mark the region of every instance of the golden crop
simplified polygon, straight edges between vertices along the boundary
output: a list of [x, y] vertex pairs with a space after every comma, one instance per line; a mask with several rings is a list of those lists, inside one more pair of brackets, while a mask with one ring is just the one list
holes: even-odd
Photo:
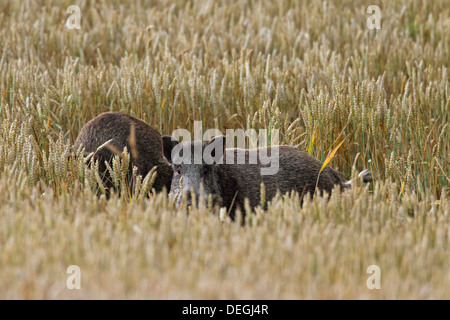
[[[379, 1], [382, 15], [381, 30], [367, 29], [367, 1], [253, 1], [249, 0], [189, 1], [97, 1], [81, 0], [81, 30], [70, 30], [64, 25], [70, 15], [65, 10], [72, 2], [52, 0], [32, 1], [1, 0], [0, 11], [0, 298], [53, 299], [61, 298], [248, 299], [353, 298], [361, 299], [450, 298], [450, 206], [448, 186], [450, 178], [450, 89], [448, 69], [450, 60], [450, 8], [447, 1]], [[280, 142], [300, 147], [323, 161], [343, 141], [329, 164], [349, 179], [367, 167], [378, 180], [368, 187], [357, 184], [349, 191], [333, 193], [329, 201], [319, 196], [301, 206], [297, 195], [278, 196], [265, 211], [249, 214], [246, 226], [234, 223], [201, 204], [187, 216], [184, 209], [176, 210], [165, 194], [147, 197], [152, 177], [138, 177], [131, 193], [125, 188], [127, 157], [117, 158], [112, 169], [123, 196], [97, 197], [103, 190], [94, 166], [86, 165], [81, 158], [67, 158], [80, 128], [95, 115], [108, 110], [121, 111], [137, 116], [167, 135], [177, 128], [192, 129], [194, 120], [201, 120], [204, 128], [280, 129]], [[81, 290], [69, 290], [66, 285], [68, 265], [78, 265], [81, 270]], [[381, 270], [381, 290], [368, 290], [366, 268], [377, 264]]]

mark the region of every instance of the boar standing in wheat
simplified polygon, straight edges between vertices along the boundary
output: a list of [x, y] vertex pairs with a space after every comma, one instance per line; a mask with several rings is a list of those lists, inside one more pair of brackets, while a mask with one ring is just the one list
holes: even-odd
[[[206, 199], [212, 198], [213, 204], [227, 208], [232, 217], [236, 208], [244, 209], [244, 199], [248, 199], [252, 210], [261, 203], [261, 184], [264, 183], [265, 193], [265, 200], [270, 201], [279, 191], [282, 195], [296, 190], [302, 196], [309, 193], [312, 197], [317, 187], [320, 192], [331, 193], [332, 189], [337, 186], [342, 189], [350, 186], [350, 182], [344, 180], [338, 172], [328, 166], [321, 171], [322, 162], [305, 152], [297, 148], [289, 146], [281, 146], [253, 149], [241, 149], [235, 148], [225, 149], [225, 136], [219, 136], [206, 143], [198, 142], [183, 142], [179, 144], [168, 136], [163, 138], [164, 155], [171, 164], [174, 172], [171, 188], [171, 195], [176, 201], [176, 205], [180, 204], [183, 195], [188, 205], [192, 203], [192, 195], [198, 198], [202, 192]], [[270, 156], [276, 150], [278, 156], [273, 158], [278, 162], [276, 166], [277, 170], [271, 174], [262, 174], [263, 169], [268, 169], [268, 164], [261, 161], [261, 155], [266, 154]], [[370, 181], [370, 173], [364, 171], [363, 180]], [[239, 164], [239, 157], [245, 158], [245, 164]], [[249, 159], [256, 159], [253, 165]]]
[[[157, 175], [153, 187], [157, 192], [161, 191], [165, 186], [169, 191], [173, 173], [171, 167], [163, 157], [161, 135], [146, 123], [136, 118], [129, 115], [117, 112], [107, 112], [99, 115], [87, 123], [81, 130], [73, 147], [74, 153], [83, 147], [85, 151], [85, 155], [94, 152], [94, 159], [99, 161], [99, 171], [101, 174], [105, 185], [108, 189], [113, 187], [112, 181], [106, 165], [104, 161], [111, 163], [112, 159], [117, 152], [122, 152], [126, 146], [131, 155], [131, 166], [136, 166], [139, 174], [145, 177], [150, 170], [156, 166]], [[134, 142], [130, 143], [130, 137], [133, 129], [134, 133]], [[109, 141], [109, 143], [98, 151], [98, 148]]]

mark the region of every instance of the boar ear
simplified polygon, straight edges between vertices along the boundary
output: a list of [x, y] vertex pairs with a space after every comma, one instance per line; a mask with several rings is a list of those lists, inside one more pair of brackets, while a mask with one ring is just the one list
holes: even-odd
[[[226, 141], [226, 137], [222, 135], [215, 137], [209, 141], [208, 146], [214, 146], [211, 152], [211, 155], [213, 159], [214, 157], [216, 163], [225, 155]], [[218, 151], [217, 153], [216, 155], [216, 151]]]
[[172, 154], [172, 150], [179, 142], [170, 136], [162, 136], [162, 149], [164, 157], [168, 160], [169, 163], [172, 163], [172, 159], [171, 154]]

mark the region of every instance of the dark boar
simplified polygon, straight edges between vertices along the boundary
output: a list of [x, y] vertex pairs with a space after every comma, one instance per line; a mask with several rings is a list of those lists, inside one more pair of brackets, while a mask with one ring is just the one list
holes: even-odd
[[[157, 166], [157, 176], [153, 186], [158, 193], [165, 187], [169, 190], [171, 184], [173, 173], [172, 169], [163, 156], [162, 151], [162, 138], [160, 134], [146, 123], [132, 116], [117, 112], [107, 112], [99, 115], [87, 123], [81, 130], [77, 138], [73, 147], [74, 153], [81, 147], [85, 149], [85, 155], [96, 151], [94, 159], [99, 161], [99, 170], [102, 176], [105, 185], [108, 189], [113, 187], [111, 179], [104, 161], [110, 162], [115, 155], [112, 148], [120, 152], [126, 147], [131, 157], [130, 171], [132, 165], [138, 167], [138, 173], [144, 177], [155, 166]], [[134, 125], [134, 131], [135, 143], [130, 144], [130, 132]], [[98, 147], [110, 140], [112, 141], [108, 144], [112, 147], [105, 147], [97, 152]], [[133, 157], [132, 147], [134, 147], [136, 157]]]
[[[319, 174], [323, 162], [297, 148], [289, 146], [281, 146], [273, 147], [253, 149], [225, 149], [225, 136], [219, 136], [207, 143], [197, 142], [183, 142], [179, 144], [168, 136], [163, 138], [164, 155], [172, 165], [174, 172], [171, 188], [171, 196], [176, 199], [176, 205], [180, 204], [182, 196], [186, 196], [188, 206], [192, 203], [192, 194], [198, 197], [202, 191], [206, 200], [210, 195], [214, 205], [226, 207], [233, 217], [236, 208], [244, 209], [244, 198], [249, 199], [250, 207], [253, 209], [261, 203], [261, 182], [265, 187], [265, 200], [270, 201], [279, 190], [282, 195], [296, 190], [301, 196], [308, 194], [313, 195], [317, 186], [321, 193], [325, 192], [330, 193], [334, 187], [346, 188], [350, 186], [350, 182], [344, 180], [338, 172], [328, 166]], [[279, 154], [273, 159], [277, 161], [277, 169], [271, 174], [262, 174], [262, 169], [270, 169], [267, 161], [262, 161], [261, 155], [273, 156], [276, 150]], [[370, 173], [364, 172], [364, 180], [370, 181]], [[245, 164], [238, 164], [238, 157], [245, 160]], [[202, 160], [195, 163], [195, 157]], [[257, 159], [250, 163], [249, 159]], [[209, 161], [204, 160], [209, 156]]]

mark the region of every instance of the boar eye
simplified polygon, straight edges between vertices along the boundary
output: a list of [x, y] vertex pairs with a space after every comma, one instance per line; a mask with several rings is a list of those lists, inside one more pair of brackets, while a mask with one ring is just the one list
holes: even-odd
[[207, 175], [209, 171], [209, 168], [205, 166], [203, 168], [203, 175]]
[[181, 169], [178, 167], [174, 167], [173, 169], [175, 173], [175, 175], [180, 175], [181, 173]]

